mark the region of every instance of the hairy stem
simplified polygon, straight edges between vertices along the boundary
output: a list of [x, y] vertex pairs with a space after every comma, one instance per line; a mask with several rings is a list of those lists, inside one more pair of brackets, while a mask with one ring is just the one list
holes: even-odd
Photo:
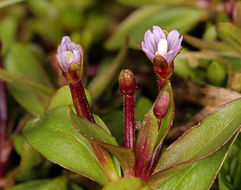
[[76, 111], [78, 116], [82, 118], [85, 118], [91, 122], [95, 123], [95, 121], [86, 97], [83, 85], [81, 80], [75, 83], [71, 83], [69, 84], [73, 100]]
[[[70, 88], [74, 104], [77, 114], [79, 117], [84, 118], [88, 120], [93, 123], [97, 123], [95, 121], [86, 97], [83, 85], [81, 80], [77, 81], [79, 82], [71, 83], [69, 83]], [[100, 163], [104, 170], [105, 171], [107, 171], [107, 173], [109, 180], [116, 180], [118, 177], [114, 166], [111, 158], [109, 154], [104, 148], [97, 144], [92, 142], [91, 145]]]
[[124, 95], [124, 106], [125, 124], [125, 146], [130, 149], [134, 151], [135, 135], [134, 115], [134, 95]]

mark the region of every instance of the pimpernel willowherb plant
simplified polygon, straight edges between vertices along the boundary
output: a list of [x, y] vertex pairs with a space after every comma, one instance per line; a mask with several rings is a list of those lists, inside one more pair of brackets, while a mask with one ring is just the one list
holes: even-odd
[[[175, 30], [168, 32], [163, 30], [158, 26], [154, 26], [152, 31], [148, 30], [145, 34], [141, 47], [144, 52], [151, 61], [158, 80], [158, 96], [149, 110], [142, 119], [141, 125], [135, 121], [135, 94], [138, 89], [137, 81], [134, 74], [129, 69], [121, 70], [119, 77], [119, 89], [123, 96], [124, 104], [124, 145], [118, 144], [116, 139], [111, 133], [109, 129], [99, 116], [92, 113], [91, 108], [93, 103], [100, 94], [93, 93], [93, 88], [99, 88], [92, 84], [90, 92], [84, 88], [84, 50], [81, 45], [75, 43], [67, 36], [63, 37], [52, 63], [59, 65], [56, 72], [61, 72], [66, 81], [67, 85], [60, 88], [56, 91], [52, 88], [51, 83], [42, 75], [32, 72], [35, 70], [42, 71], [36, 64], [32, 70], [32, 56], [27, 56], [31, 63], [23, 72], [36, 80], [32, 81], [0, 69], [1, 79], [8, 82], [8, 89], [15, 95], [17, 100], [32, 114], [26, 114], [16, 129], [16, 133], [24, 126], [23, 133], [26, 140], [19, 138], [22, 143], [22, 147], [16, 149], [23, 154], [20, 165], [14, 172], [21, 180], [35, 174], [31, 169], [37, 167], [43, 160], [40, 154], [48, 160], [98, 183], [96, 189], [113, 190], [111, 189], [130, 190], [158, 189], [165, 190], [176, 189], [185, 190], [190, 189], [201, 190], [210, 188], [223, 162], [241, 127], [241, 120], [240, 113], [241, 99], [235, 100], [222, 106], [205, 117], [196, 125], [188, 130], [169, 146], [165, 147], [164, 141], [173, 122], [175, 109], [172, 88], [169, 80], [174, 70], [174, 59], [182, 49], [181, 44], [183, 37]], [[0, 81], [0, 111], [0, 148], [0, 187], [3, 183], [3, 175], [12, 147], [11, 143], [7, 143], [6, 121], [7, 113], [5, 84]], [[73, 180], [67, 172], [55, 182]], [[16, 44], [10, 52], [17, 53], [19, 49], [27, 55], [20, 45]], [[14, 69], [10, 58], [6, 59], [8, 70]], [[22, 96], [26, 96], [37, 105], [23, 101]], [[102, 84], [105, 73], [97, 80]], [[125, 54], [125, 50], [120, 52], [120, 57]], [[0, 56], [0, 64], [4, 60]], [[28, 163], [28, 159], [35, 161]], [[89, 189], [95, 188], [93, 184]], [[31, 149], [38, 151], [40, 155]], [[16, 137], [16, 141], [20, 140]]]
[[[119, 77], [119, 87], [124, 99], [124, 113], [125, 147], [119, 145], [102, 120], [91, 111], [91, 95], [84, 89], [82, 79], [84, 59], [84, 52], [82, 47], [71, 41], [69, 37], [63, 37], [62, 41], [58, 48], [57, 61], [68, 84], [57, 91], [51, 99], [46, 112], [43, 116], [28, 123], [24, 130], [24, 135], [31, 146], [49, 160], [93, 180], [103, 186], [105, 190], [114, 189], [177, 189], [187, 189], [190, 183], [193, 189], [209, 189], [214, 180], [221, 165], [241, 126], [240, 108], [241, 99], [238, 99], [219, 108], [201, 120], [198, 124], [187, 131], [167, 148], [163, 149], [164, 140], [173, 122], [174, 116], [174, 104], [172, 88], [169, 79], [173, 71], [175, 58], [181, 49], [182, 36], [175, 30], [170, 32], [164, 31], [159, 26], [154, 26], [152, 32], [148, 29], [142, 43], [142, 49], [151, 61], [159, 82], [158, 96], [152, 107], [144, 117], [140, 128], [135, 128], [135, 118], [134, 97], [137, 87], [135, 76], [130, 70], [122, 70]], [[191, 179], [188, 184], [183, 181]], [[68, 101], [63, 102], [63, 98]]]

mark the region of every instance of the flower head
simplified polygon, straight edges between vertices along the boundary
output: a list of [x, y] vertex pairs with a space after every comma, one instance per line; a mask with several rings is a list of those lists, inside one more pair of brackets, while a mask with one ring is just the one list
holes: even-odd
[[166, 37], [166, 35], [162, 29], [158, 26], [153, 26], [153, 31], [152, 33], [149, 29], [145, 34], [144, 39], [145, 40], [141, 43], [142, 49], [149, 58], [153, 62], [155, 57], [158, 56], [162, 56], [168, 64], [172, 63], [174, 59], [178, 53], [181, 47], [181, 43], [183, 39], [183, 36], [180, 37], [180, 33], [176, 30], [172, 30]]
[[75, 43], [71, 41], [70, 37], [66, 36], [65, 35], [62, 39], [61, 43], [58, 48], [57, 53], [57, 57], [60, 65], [63, 71], [68, 72], [68, 71], [72, 64], [77, 65], [75, 64], [81, 65], [83, 60], [82, 59], [83, 53], [80, 45], [76, 44]]

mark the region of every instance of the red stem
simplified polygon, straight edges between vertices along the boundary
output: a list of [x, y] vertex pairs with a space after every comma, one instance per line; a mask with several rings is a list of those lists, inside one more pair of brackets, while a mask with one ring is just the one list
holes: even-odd
[[135, 135], [134, 115], [134, 95], [124, 95], [124, 106], [125, 124], [125, 146], [130, 149], [134, 151]]
[[[97, 123], [95, 121], [86, 97], [83, 85], [81, 79], [80, 81], [73, 83], [69, 83], [70, 88], [75, 108], [78, 116], [86, 119], [93, 123]], [[97, 144], [92, 142], [91, 145], [98, 159], [104, 168], [111, 169], [115, 168], [109, 168], [107, 167], [111, 167], [108, 164], [110, 163], [111, 159], [111, 158], [107, 151], [101, 146]], [[116, 173], [112, 171], [112, 172], [109, 176], [110, 180], [111, 180], [115, 179], [115, 175]]]
[[[7, 98], [5, 84], [3, 81], [0, 81], [0, 179], [2, 176], [7, 163], [9, 154], [5, 154], [5, 150], [4, 145], [6, 140], [7, 130], [7, 119], [8, 115]], [[1, 54], [0, 55], [0, 68], [3, 68], [3, 62]], [[0, 54], [1, 52], [1, 42], [0, 44]]]
[[[8, 114], [7, 105], [7, 100], [5, 84], [3, 81], [0, 81], [0, 147], [2, 147], [6, 138], [7, 119], [7, 112]], [[3, 66], [2, 60], [2, 56], [0, 54], [0, 68], [4, 67]], [[0, 50], [1, 52], [1, 47]]]
[[159, 144], [159, 145], [153, 155], [150, 163], [145, 172], [145, 176], [144, 180], [145, 182], [148, 181], [148, 180], [153, 172], [159, 158], [162, 151], [163, 145], [163, 143]]
[[165, 87], [167, 80], [168, 79], [160, 78], [158, 76], [158, 92], [159, 92]]
[[85, 118], [91, 122], [95, 123], [95, 121], [89, 106], [85, 93], [83, 85], [81, 80], [75, 83], [69, 83], [70, 88], [74, 104], [78, 116], [80, 116], [81, 118]]

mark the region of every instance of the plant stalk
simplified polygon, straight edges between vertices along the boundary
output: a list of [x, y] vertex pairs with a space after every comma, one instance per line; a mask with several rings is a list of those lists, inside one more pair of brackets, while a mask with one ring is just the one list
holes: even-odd
[[[2, 178], [4, 170], [5, 170], [6, 166], [10, 153], [5, 145], [5, 144], [7, 137], [6, 138], [7, 132], [7, 120], [8, 114], [7, 99], [5, 83], [2, 81], [0, 81], [0, 178]], [[1, 41], [0, 43], [0, 68], [3, 68], [3, 60], [1, 54]]]
[[[77, 81], [79, 82], [69, 83], [69, 84], [73, 100], [76, 111], [78, 116], [86, 119], [93, 123], [97, 123], [95, 121], [86, 97], [83, 85], [81, 80]], [[107, 172], [108, 177], [110, 180], [114, 180], [118, 179], [118, 175], [117, 174], [111, 158], [108, 152], [101, 146], [97, 144], [92, 142], [91, 144], [94, 151], [100, 163], [104, 170], [105, 171], [109, 171]]]
[[135, 132], [134, 115], [134, 95], [124, 95], [124, 106], [125, 124], [125, 146], [130, 149], [134, 151], [135, 136]]

